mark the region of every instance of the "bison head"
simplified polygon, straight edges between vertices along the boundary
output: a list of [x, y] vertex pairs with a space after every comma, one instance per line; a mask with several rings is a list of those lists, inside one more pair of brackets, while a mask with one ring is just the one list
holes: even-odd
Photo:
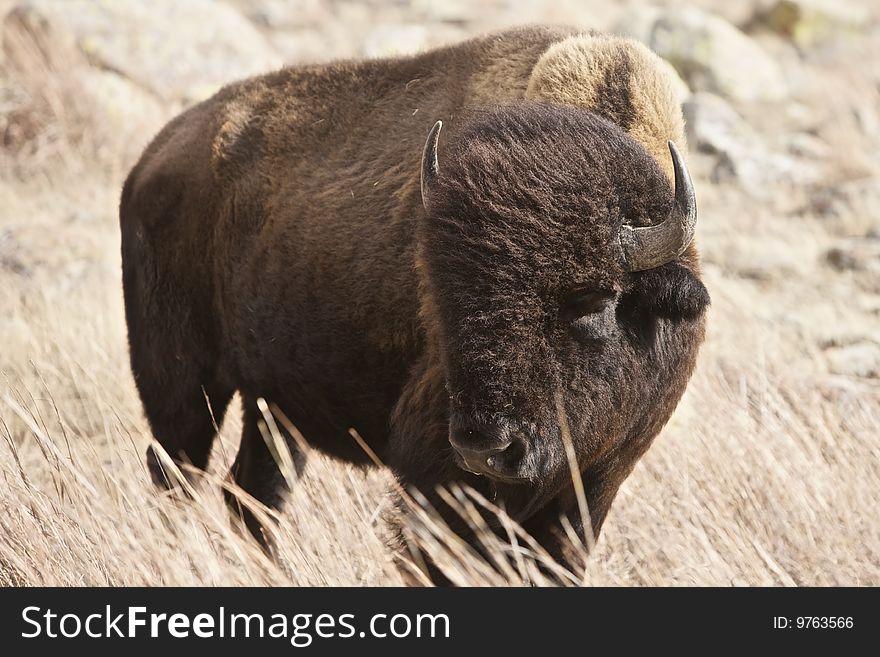
[[422, 192], [426, 213], [417, 230], [427, 301], [434, 318], [450, 403], [449, 440], [460, 468], [487, 478], [509, 510], [523, 522], [570, 496], [572, 476], [565, 441], [573, 447], [590, 506], [593, 530], [597, 533], [618, 487], [670, 416], [687, 384], [703, 334], [703, 316], [710, 297], [699, 279], [695, 249], [689, 248], [697, 216], [692, 184], [677, 149], [669, 143], [675, 180], [673, 185], [647, 151], [619, 127], [593, 113], [576, 107], [524, 103], [478, 111], [461, 121], [438, 163], [439, 122], [427, 140], [422, 165]]

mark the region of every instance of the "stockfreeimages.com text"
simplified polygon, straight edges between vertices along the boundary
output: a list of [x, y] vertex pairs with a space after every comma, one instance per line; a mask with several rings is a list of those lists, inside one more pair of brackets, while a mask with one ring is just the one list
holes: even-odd
[[229, 613], [224, 607], [220, 607], [213, 613], [148, 613], [146, 606], [130, 606], [119, 612], [106, 605], [103, 611], [86, 615], [73, 613], [59, 614], [51, 610], [35, 606], [24, 607], [21, 614], [28, 630], [21, 633], [23, 638], [49, 637], [130, 638], [162, 637], [183, 638], [193, 637], [204, 638], [272, 638], [287, 639], [294, 647], [307, 647], [317, 638], [403, 638], [407, 637], [450, 638], [450, 622], [447, 614], [374, 614], [364, 623], [358, 623], [355, 614], [300, 613], [296, 614]]

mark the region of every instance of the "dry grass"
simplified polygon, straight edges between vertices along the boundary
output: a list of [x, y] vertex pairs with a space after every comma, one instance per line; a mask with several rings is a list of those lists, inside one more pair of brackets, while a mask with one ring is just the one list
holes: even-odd
[[[403, 584], [404, 578], [393, 561], [385, 519], [393, 510], [391, 475], [381, 470], [362, 471], [317, 456], [297, 483], [276, 538], [280, 559], [271, 562], [232, 525], [219, 492], [240, 430], [239, 412], [230, 411], [206, 478], [189, 499], [152, 489], [142, 456], [150, 438], [128, 368], [120, 285], [116, 201], [132, 145], [141, 146], [158, 127], [162, 117], [151, 117], [122, 136], [102, 129], [102, 116], [63, 100], [70, 89], [56, 82], [64, 64], [19, 49], [33, 60], [28, 112], [12, 118], [30, 130], [0, 157], [0, 550], [0, 585], [148, 585]], [[624, 486], [583, 572], [543, 574], [535, 568], [542, 556], [510, 525], [511, 542], [494, 542], [498, 571], [475, 558], [427, 514], [410, 528], [410, 557], [431, 554], [457, 584], [488, 584], [729, 585], [789, 585], [880, 584], [880, 515], [875, 510], [880, 484], [880, 387], [877, 380], [829, 373], [822, 345], [878, 335], [880, 291], [859, 273], [836, 273], [821, 262], [824, 252], [840, 238], [862, 235], [876, 225], [877, 207], [869, 201], [843, 207], [831, 219], [805, 209], [809, 190], [779, 189], [759, 204], [731, 186], [714, 188], [702, 180], [700, 237], [713, 304], [709, 334], [695, 378], [672, 421]], [[873, 144], [842, 123], [829, 138], [837, 156], [857, 146], [865, 153]], [[481, 501], [452, 490], [471, 517]], [[860, 177], [877, 162], [869, 157], [858, 165]], [[75, 81], [76, 70], [60, 77]]]

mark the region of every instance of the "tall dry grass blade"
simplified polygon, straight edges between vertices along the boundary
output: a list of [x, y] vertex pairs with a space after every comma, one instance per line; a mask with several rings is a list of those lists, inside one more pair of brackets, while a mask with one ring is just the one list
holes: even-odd
[[307, 456], [312, 449], [308, 442], [303, 435], [298, 429], [281, 410], [276, 404], [272, 403], [270, 407], [272, 415], [279, 420], [284, 428], [293, 439], [304, 456]]
[[558, 388], [555, 392], [555, 401], [561, 436], [565, 451], [572, 483], [583, 527], [583, 536], [580, 540], [585, 541], [588, 549], [592, 549], [594, 540], [589, 510], [582, 479], [581, 470], [579, 466], [570, 431], [568, 420], [560, 390]]
[[256, 403], [263, 418], [263, 422], [258, 423], [258, 427], [269, 450], [287, 484], [289, 490], [294, 490], [298, 477], [292, 454], [285, 438], [279, 430], [274, 418], [265, 399], [259, 398]]
[[196, 490], [174, 460], [157, 441], [153, 440], [151, 446], [159, 460], [159, 464], [162, 469], [163, 474], [171, 485], [173, 489], [178, 488], [183, 491], [186, 496], [191, 499], [195, 499], [198, 495]]
[[69, 473], [77, 483], [91, 495], [96, 498], [99, 494], [90, 481], [84, 477], [78, 469], [69, 461], [63, 458], [51, 439], [43, 433], [41, 429], [26, 411], [8, 395], [4, 395], [3, 399], [6, 404], [27, 426], [40, 443], [52, 456], [57, 467]]

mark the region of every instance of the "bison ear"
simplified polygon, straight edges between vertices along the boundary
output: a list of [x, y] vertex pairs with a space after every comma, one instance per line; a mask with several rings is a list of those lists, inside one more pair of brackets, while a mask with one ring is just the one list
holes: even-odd
[[690, 270], [678, 264], [670, 263], [665, 265], [639, 273], [636, 286], [640, 301], [640, 305], [654, 315], [675, 320], [696, 318], [710, 305], [710, 296], [705, 286]]
[[442, 121], [438, 120], [431, 129], [428, 136], [423, 150], [421, 166], [421, 193], [423, 205], [427, 211], [428, 207], [428, 200], [432, 188], [436, 182], [439, 174], [439, 164], [437, 150], [439, 136], [442, 126]]

